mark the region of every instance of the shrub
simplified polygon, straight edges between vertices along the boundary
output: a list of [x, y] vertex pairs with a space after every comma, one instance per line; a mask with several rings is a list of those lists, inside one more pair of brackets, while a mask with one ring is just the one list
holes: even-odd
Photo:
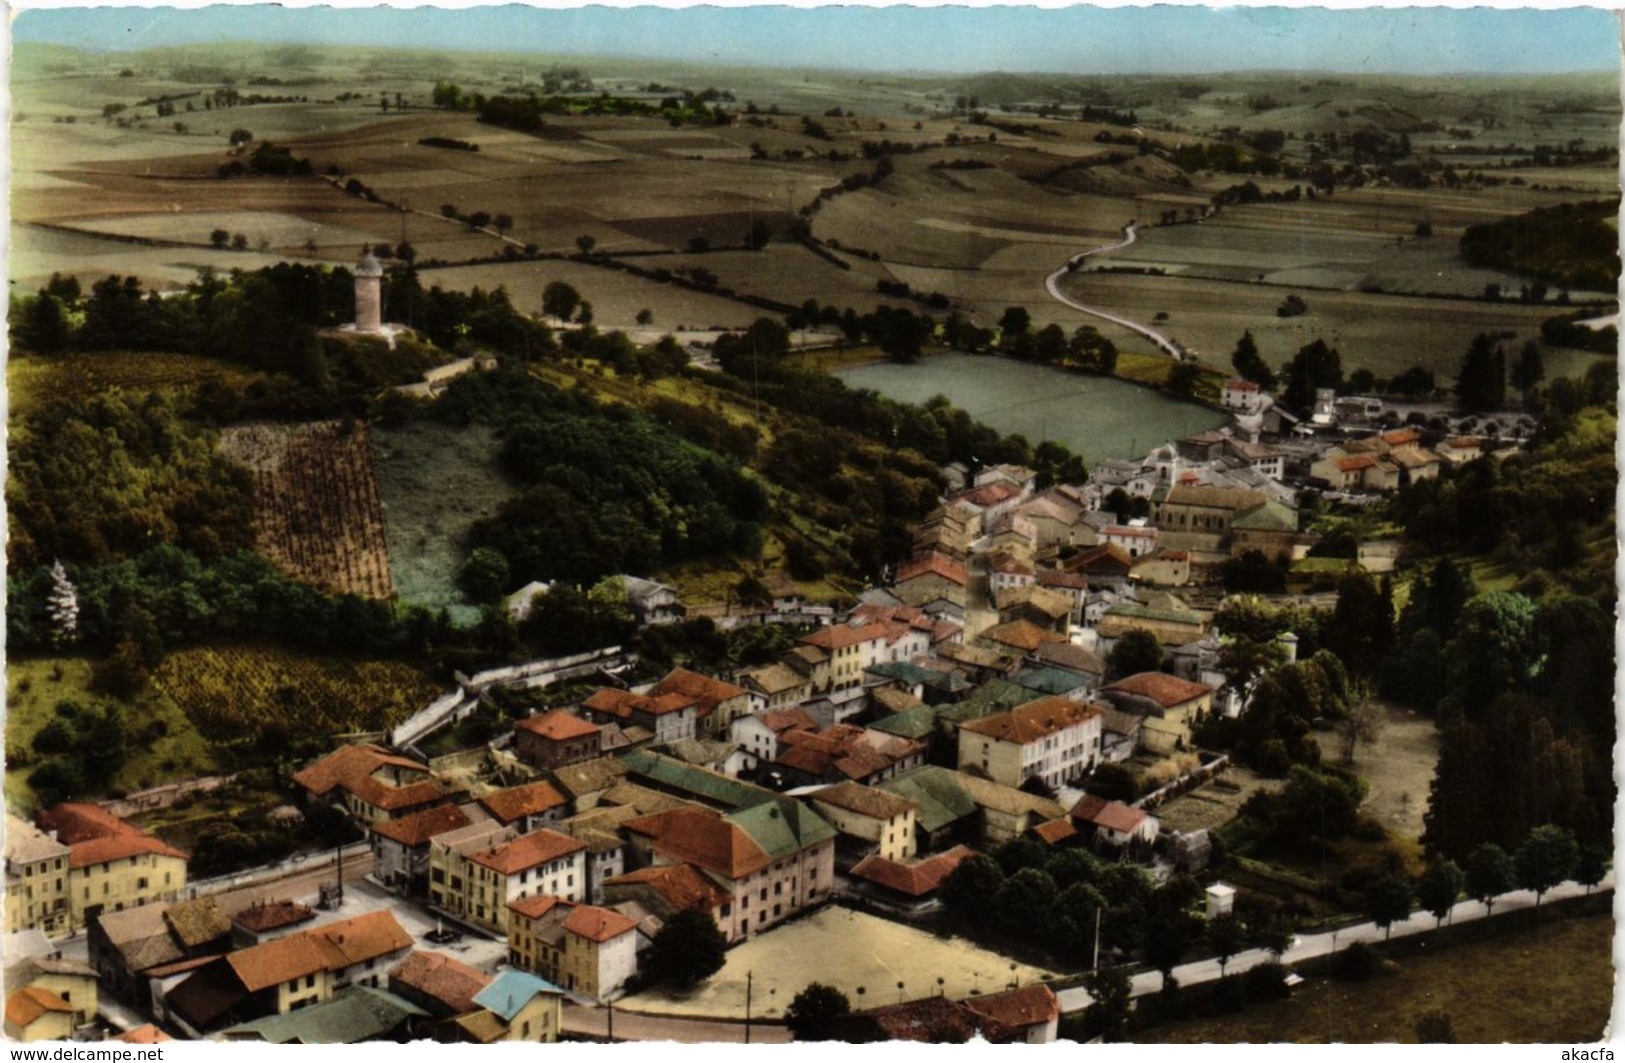
[[1284, 998], [1290, 993], [1286, 981], [1288, 971], [1282, 964], [1275, 962], [1268, 962], [1249, 969], [1243, 976], [1247, 999], [1258, 1002]]
[[1364, 942], [1356, 942], [1343, 951], [1337, 958], [1333, 967], [1333, 972], [1337, 977], [1354, 981], [1367, 981], [1382, 971], [1384, 962], [1377, 950]]

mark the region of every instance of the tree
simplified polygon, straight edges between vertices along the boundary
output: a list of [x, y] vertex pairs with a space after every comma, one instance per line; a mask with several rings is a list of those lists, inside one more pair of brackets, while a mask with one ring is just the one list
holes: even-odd
[[218, 228], [211, 231], [210, 238], [211, 246], [217, 249], [223, 249], [228, 245], [231, 235], [227, 230]]
[[1447, 859], [1437, 859], [1428, 866], [1416, 883], [1416, 895], [1424, 910], [1435, 916], [1437, 925], [1442, 925], [1443, 920], [1450, 912], [1466, 885], [1466, 875], [1454, 861]]
[[1551, 824], [1534, 828], [1518, 848], [1514, 856], [1517, 882], [1520, 887], [1535, 891], [1537, 909], [1544, 892], [1568, 879], [1574, 872], [1579, 860], [1579, 850], [1573, 833], [1566, 828]]
[[448, 219], [453, 219], [457, 217], [458, 213], [457, 207], [453, 204], [447, 203], [441, 205], [439, 210], [442, 217]]
[[1164, 657], [1161, 643], [1155, 635], [1143, 628], [1133, 628], [1120, 637], [1109, 653], [1107, 662], [1109, 675], [1116, 680], [1144, 672], [1160, 671]]
[[1478, 412], [1499, 408], [1505, 400], [1506, 371], [1504, 347], [1496, 343], [1493, 334], [1481, 333], [1473, 339], [1460, 364], [1455, 385], [1457, 404], [1465, 412]]
[[1391, 933], [1391, 924], [1409, 918], [1414, 891], [1410, 879], [1397, 871], [1387, 871], [1374, 878], [1366, 888], [1364, 896], [1365, 913], [1371, 918], [1374, 924], [1385, 931], [1385, 941]]
[[52, 643], [59, 646], [74, 641], [78, 632], [79, 606], [76, 588], [69, 579], [61, 562], [56, 560], [50, 570], [52, 589], [47, 599], [47, 610], [52, 624]]
[[1006, 309], [1000, 319], [998, 326], [1002, 336], [1013, 338], [1025, 334], [1029, 331], [1031, 323], [1030, 315], [1025, 308], [1018, 306], [1011, 306]]
[[578, 236], [575, 243], [581, 255], [590, 255], [597, 244], [595, 238], [587, 234], [583, 234]]
[[487, 547], [476, 547], [459, 570], [457, 579], [460, 586], [471, 599], [477, 602], [491, 602], [501, 596], [508, 584], [510, 577], [510, 567], [507, 559], [500, 551]]
[[1165, 385], [1168, 391], [1177, 395], [1190, 396], [1200, 379], [1200, 369], [1194, 362], [1180, 361], [1173, 365], [1169, 372]]
[[580, 294], [568, 283], [561, 281], [553, 281], [545, 287], [542, 299], [542, 309], [544, 313], [561, 321], [569, 321], [581, 301]]
[[727, 941], [711, 916], [703, 907], [691, 907], [674, 914], [654, 937], [644, 957], [645, 969], [652, 980], [684, 987], [696, 985], [721, 969], [724, 964]]
[[1126, 1039], [1132, 1001], [1132, 983], [1127, 970], [1117, 967], [1096, 969], [1085, 983], [1092, 1002], [1087, 1011], [1090, 1027], [1099, 1031], [1099, 1036], [1106, 1042], [1120, 1042]]
[[1392, 648], [1395, 636], [1395, 621], [1391, 601], [1385, 598], [1378, 585], [1366, 571], [1356, 569], [1340, 581], [1333, 615], [1323, 629], [1324, 644], [1338, 656], [1349, 671], [1360, 677], [1373, 677]]
[[823, 1041], [836, 1040], [840, 1022], [852, 1012], [849, 998], [838, 989], [818, 982], [813, 982], [804, 987], [793, 999], [784, 1012], [784, 1021], [795, 1041]]
[[1318, 338], [1300, 349], [1284, 369], [1285, 388], [1282, 401], [1287, 407], [1305, 413], [1313, 406], [1317, 390], [1324, 388], [1336, 389], [1342, 386], [1343, 376], [1339, 351], [1326, 344], [1324, 340]]
[[746, 245], [751, 251], [759, 251], [764, 249], [770, 241], [772, 233], [768, 223], [763, 219], [754, 219], [747, 230]]
[[592, 303], [586, 300], [582, 300], [577, 308], [576, 317], [576, 322], [584, 326], [592, 325], [595, 318], [595, 312]]
[[1588, 895], [1593, 887], [1600, 883], [1607, 874], [1611, 866], [1612, 849], [1609, 845], [1598, 843], [1590, 843], [1580, 847], [1577, 861], [1574, 872], [1574, 880], [1585, 887]]
[[1257, 384], [1265, 390], [1272, 390], [1276, 383], [1275, 375], [1263, 360], [1259, 353], [1255, 342], [1249, 330], [1244, 332], [1232, 355], [1232, 366], [1240, 377]]
[[941, 892], [943, 904], [951, 912], [975, 922], [986, 922], [991, 914], [993, 897], [1004, 883], [1004, 874], [997, 862], [985, 855], [977, 855], [960, 862], [945, 880]]
[[653, 317], [652, 311], [649, 308], [639, 309], [635, 317], [635, 323], [641, 326], [646, 326], [652, 323]]
[[253, 134], [248, 130], [243, 128], [236, 128], [230, 132], [228, 139], [230, 146], [235, 147], [251, 142], [254, 138]]
[[1355, 685], [1355, 689], [1351, 694], [1345, 714], [1335, 725], [1340, 747], [1340, 762], [1346, 766], [1354, 764], [1358, 744], [1362, 743], [1371, 744], [1379, 738], [1386, 723], [1382, 708], [1372, 697], [1368, 683], [1362, 680]]
[[513, 220], [510, 215], [503, 213], [499, 213], [494, 216], [492, 220], [492, 225], [497, 229], [499, 233], [505, 233], [512, 229], [513, 225]]
[[1212, 949], [1219, 963], [1221, 971], [1221, 978], [1225, 976], [1227, 965], [1230, 958], [1245, 947], [1247, 942], [1246, 929], [1239, 918], [1232, 913], [1223, 913], [1209, 920], [1204, 936], [1208, 947]]
[[1512, 366], [1511, 374], [1512, 382], [1527, 399], [1528, 395], [1545, 376], [1542, 353], [1538, 341], [1531, 339], [1524, 344], [1517, 359]]
[[1485, 842], [1472, 852], [1465, 867], [1466, 889], [1471, 896], [1485, 904], [1487, 911], [1492, 910], [1496, 898], [1514, 888], [1517, 883], [1517, 870], [1512, 857], [1497, 845]]

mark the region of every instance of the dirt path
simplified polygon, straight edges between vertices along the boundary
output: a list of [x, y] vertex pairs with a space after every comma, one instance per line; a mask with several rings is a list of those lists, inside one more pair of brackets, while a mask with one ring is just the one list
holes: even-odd
[[[629, 1041], [667, 1041], [686, 1044], [722, 1043], [746, 1043], [746, 1027], [740, 1023], [643, 1015], [616, 1009], [613, 1020], [615, 1039]], [[563, 1016], [563, 1030], [568, 1033], [600, 1038], [608, 1036], [609, 1014], [606, 1009], [566, 1004]], [[789, 1030], [782, 1025], [754, 1022], [749, 1029], [749, 1042], [755, 1044], [783, 1044], [792, 1041]]]
[[1052, 297], [1072, 308], [1129, 329], [1149, 339], [1176, 361], [1184, 360], [1184, 352], [1172, 339], [1156, 330], [1132, 320], [1104, 310], [1087, 306], [1062, 294], [1059, 287], [1060, 279], [1073, 273], [1086, 258], [1097, 254], [1119, 250], [1135, 243], [1137, 239], [1137, 226], [1130, 224], [1124, 227], [1125, 239], [1112, 244], [1104, 245], [1076, 254], [1046, 278], [1046, 288]]

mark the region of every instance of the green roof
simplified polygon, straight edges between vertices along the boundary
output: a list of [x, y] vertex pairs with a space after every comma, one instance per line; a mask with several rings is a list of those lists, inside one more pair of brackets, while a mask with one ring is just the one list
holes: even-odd
[[274, 1044], [353, 1044], [390, 1034], [408, 1016], [427, 1016], [425, 1011], [394, 993], [365, 986], [353, 986], [328, 1000], [299, 1010], [239, 1024], [223, 1031], [227, 1040], [261, 1040]]
[[1028, 688], [1004, 679], [992, 679], [955, 705], [943, 707], [939, 711], [940, 718], [962, 723], [1000, 712], [1006, 711], [1044, 696]]
[[1009, 681], [1017, 685], [1045, 695], [1058, 696], [1067, 694], [1086, 685], [1086, 681], [1076, 673], [1051, 667], [1026, 667], [1011, 676]]
[[790, 798], [775, 799], [730, 813], [725, 818], [743, 830], [773, 860], [782, 859], [824, 841], [835, 838], [836, 832], [827, 822], [798, 800]]
[[937, 726], [937, 710], [930, 705], [921, 705], [886, 717], [868, 726], [872, 729], [910, 739], [923, 739], [930, 735]]
[[929, 832], [933, 832], [976, 812], [978, 805], [959, 783], [954, 772], [934, 765], [924, 765], [879, 784], [877, 788], [912, 801], [919, 805], [918, 823]]
[[970, 684], [957, 674], [928, 669], [909, 661], [881, 662], [869, 668], [867, 672], [909, 684], [917, 684], [951, 693], [957, 693], [968, 688]]
[[774, 798], [773, 792], [671, 757], [644, 750], [633, 750], [619, 757], [630, 774], [658, 789], [673, 790], [731, 808], [737, 808], [759, 804]]
[[1276, 500], [1269, 500], [1240, 514], [1232, 522], [1232, 529], [1294, 532], [1298, 531], [1298, 515], [1296, 511]]

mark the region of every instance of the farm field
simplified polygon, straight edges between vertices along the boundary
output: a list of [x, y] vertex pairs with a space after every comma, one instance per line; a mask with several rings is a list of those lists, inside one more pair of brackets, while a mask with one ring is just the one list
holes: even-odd
[[403, 663], [311, 655], [251, 645], [214, 647], [194, 647], [170, 653], [154, 673], [155, 684], [184, 711], [200, 733], [214, 743], [248, 739], [266, 727], [278, 727], [287, 734], [332, 736], [380, 731], [400, 722], [444, 691], [415, 667]]
[[144, 392], [190, 393], [209, 381], [240, 389], [264, 378], [259, 373], [231, 363], [186, 355], [151, 353], [109, 352], [82, 355], [67, 361], [15, 355], [7, 359], [6, 380], [12, 412], [24, 412], [37, 401], [77, 390], [89, 392], [118, 388]]
[[296, 425], [252, 424], [227, 426], [220, 434], [220, 453], [248, 470], [253, 478], [255, 548], [289, 574], [326, 591], [387, 600], [394, 594], [383, 527], [383, 514], [365, 423], [316, 422]]
[[[1518, 338], [1511, 345], [1539, 336], [1540, 323], [1555, 313], [1551, 307], [1332, 291], [1298, 290], [1309, 306], [1307, 315], [1280, 319], [1274, 312], [1291, 288], [1175, 277], [1091, 273], [1064, 278], [1062, 291], [1088, 305], [1107, 307], [1134, 319], [1147, 320], [1165, 311], [1170, 318], [1158, 327], [1210, 364], [1228, 366], [1230, 354], [1244, 331], [1251, 331], [1263, 360], [1278, 368], [1306, 344], [1320, 337], [1340, 351], [1345, 373], [1362, 367], [1387, 378], [1417, 365], [1432, 369], [1442, 382], [1453, 379], [1461, 357], [1474, 336], [1483, 332], [1511, 332]], [[1600, 356], [1552, 347], [1546, 353], [1547, 376], [1580, 374]]]
[[1398, 960], [1396, 970], [1363, 983], [1312, 977], [1285, 999], [1251, 1006], [1237, 1015], [1197, 1019], [1157, 1026], [1130, 1036], [1142, 1043], [1329, 1043], [1416, 1042], [1416, 1020], [1435, 1009], [1447, 1012], [1459, 1043], [1545, 1043], [1592, 1042], [1605, 1037], [1613, 1005], [1612, 920], [1608, 915], [1545, 920], [1539, 927]]
[[384, 532], [394, 588], [401, 602], [432, 608], [448, 608], [457, 622], [471, 622], [478, 618], [478, 608], [466, 602], [456, 583], [456, 574], [467, 556], [466, 537], [475, 520], [495, 514], [518, 491], [497, 468], [496, 457], [501, 445], [491, 429], [478, 425], [456, 428], [423, 420], [395, 426], [374, 426], [370, 433], [370, 448], [382, 506]]
[[125, 723], [127, 759], [109, 786], [128, 793], [164, 783], [212, 774], [216, 767], [212, 749], [182, 708], [163, 691], [150, 686], [131, 700], [115, 698], [91, 689], [92, 661], [80, 657], [9, 658], [6, 662], [5, 751], [4, 795], [9, 809], [24, 815], [37, 804], [27, 778], [32, 766], [45, 759], [31, 750], [31, 742], [38, 731], [57, 715], [56, 706], [67, 700], [85, 713], [96, 714], [111, 708], [121, 712]]

